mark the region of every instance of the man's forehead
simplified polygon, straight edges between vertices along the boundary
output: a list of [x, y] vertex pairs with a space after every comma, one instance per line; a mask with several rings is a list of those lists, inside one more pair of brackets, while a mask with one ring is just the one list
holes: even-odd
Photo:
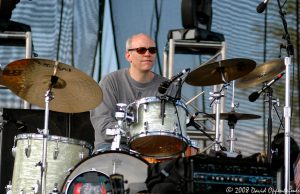
[[136, 37], [132, 39], [132, 45], [150, 45], [154, 46], [155, 44], [155, 42], [151, 39], [147, 37]]

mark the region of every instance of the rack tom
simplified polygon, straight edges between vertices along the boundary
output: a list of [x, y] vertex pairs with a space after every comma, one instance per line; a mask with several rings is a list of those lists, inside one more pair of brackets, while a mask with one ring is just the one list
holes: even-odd
[[127, 112], [134, 116], [134, 121], [129, 124], [129, 145], [131, 149], [143, 155], [153, 157], [166, 157], [173, 156], [185, 151], [187, 144], [186, 122], [187, 118], [187, 110], [185, 105], [180, 101], [175, 101], [166, 100], [164, 101], [157, 97], [146, 97], [134, 102], [127, 107]]

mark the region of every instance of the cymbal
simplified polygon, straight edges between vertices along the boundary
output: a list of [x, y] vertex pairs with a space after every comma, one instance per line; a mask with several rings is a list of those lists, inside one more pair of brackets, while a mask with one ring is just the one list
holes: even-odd
[[[71, 66], [58, 62], [45, 59], [21, 59], [8, 64], [4, 69], [2, 73], [2, 78], [3, 84], [18, 96], [32, 104], [45, 108], [45, 95], [52, 82], [52, 90], [53, 98], [49, 104], [49, 109], [55, 111], [69, 113], [77, 113], [91, 110], [101, 103], [103, 97], [101, 88], [90, 76]], [[54, 83], [53, 74], [58, 78], [56, 83]]]
[[241, 78], [236, 81], [236, 87], [241, 88], [247, 88], [255, 86], [264, 82], [268, 81], [272, 79], [281, 72], [285, 70], [285, 67], [283, 59], [275, 59], [266, 62], [262, 64], [257, 66], [254, 70], [247, 75]]
[[[189, 73], [186, 78], [185, 82], [190, 85], [195, 86], [206, 86], [220, 84], [225, 82], [229, 82], [236, 79], [244, 76], [250, 72], [255, 68], [256, 64], [256, 62], [252, 60], [248, 59], [238, 58], [234, 58], [236, 59], [229, 59], [216, 62], [203, 65]], [[224, 80], [221, 78], [224, 77]]]
[[[220, 113], [220, 119], [223, 120], [237, 120], [235, 121], [240, 120], [246, 120], [257, 119], [261, 117], [262, 116], [251, 114], [240, 113], [232, 111], [233, 112], [224, 113]], [[206, 114], [208, 115], [204, 115], [203, 117], [208, 118], [213, 118], [215, 119], [216, 114]]]

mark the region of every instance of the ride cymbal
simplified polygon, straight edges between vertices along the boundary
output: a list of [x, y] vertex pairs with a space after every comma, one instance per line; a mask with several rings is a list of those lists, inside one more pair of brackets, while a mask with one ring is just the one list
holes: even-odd
[[4, 69], [2, 73], [2, 83], [18, 96], [32, 104], [45, 108], [45, 95], [51, 84], [53, 97], [49, 104], [49, 110], [68, 113], [75, 113], [84, 112], [92, 109], [101, 103], [103, 97], [101, 88], [91, 77], [77, 69], [69, 65], [45, 59], [21, 59], [8, 64]]
[[256, 64], [256, 62], [252, 60], [248, 59], [238, 58], [234, 58], [236, 59], [229, 59], [203, 65], [189, 73], [186, 78], [185, 82], [190, 85], [195, 86], [206, 86], [220, 84], [225, 82], [229, 82], [244, 76], [250, 72], [255, 68]]
[[236, 87], [241, 88], [247, 88], [255, 86], [262, 83], [270, 80], [274, 78], [274, 76], [278, 75], [280, 73], [285, 70], [285, 67], [283, 59], [275, 59], [266, 62], [262, 64], [257, 66], [254, 70], [247, 75], [241, 78], [236, 81]]
[[[232, 111], [233, 112], [224, 113], [220, 113], [220, 119], [223, 120], [230, 120], [232, 119], [237, 121], [238, 120], [246, 120], [257, 119], [261, 117], [262, 116], [251, 114], [240, 113]], [[216, 114], [206, 114], [208, 115], [204, 115], [203, 117], [208, 118], [213, 118], [215, 119]]]

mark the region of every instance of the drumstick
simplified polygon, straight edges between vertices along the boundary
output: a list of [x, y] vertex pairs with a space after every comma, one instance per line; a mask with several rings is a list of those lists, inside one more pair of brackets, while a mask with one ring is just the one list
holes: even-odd
[[184, 104], [187, 105], [189, 104], [196, 99], [198, 97], [204, 93], [204, 91], [201, 92], [187, 102]]

